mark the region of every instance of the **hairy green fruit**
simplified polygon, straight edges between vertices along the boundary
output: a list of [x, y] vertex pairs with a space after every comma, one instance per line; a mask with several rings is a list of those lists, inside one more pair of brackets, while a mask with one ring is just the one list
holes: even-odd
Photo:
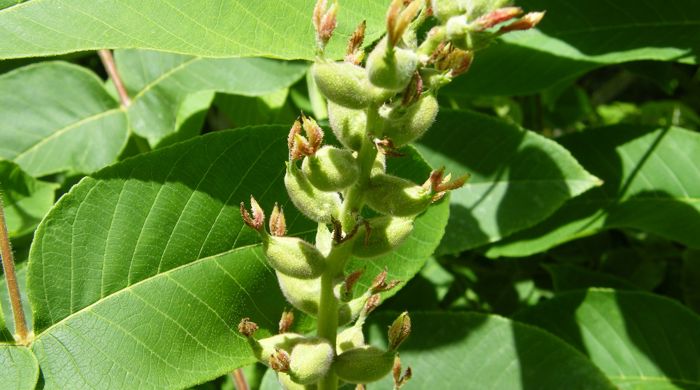
[[377, 175], [386, 173], [386, 155], [382, 153], [377, 153], [377, 155], [370, 171], [370, 177], [376, 176]]
[[407, 107], [399, 105], [392, 107], [387, 110], [383, 110], [382, 115], [385, 119], [384, 136], [390, 138], [395, 148], [411, 143], [421, 137], [433, 124], [437, 115], [439, 108], [436, 97], [431, 94], [428, 94], [423, 96], [416, 102]]
[[[256, 358], [263, 363], [267, 365], [270, 357], [278, 349], [290, 352], [296, 343], [297, 343], [304, 339], [304, 336], [294, 333], [282, 333], [284, 334], [279, 334], [266, 338], [255, 341], [253, 347]], [[253, 340], [251, 336], [250, 340]]]
[[[317, 316], [320, 304], [321, 284], [320, 278], [312, 279], [300, 279], [292, 277], [276, 272], [277, 277], [280, 288], [287, 301], [297, 309], [313, 317]], [[366, 298], [358, 297], [346, 303], [340, 303], [338, 310], [338, 324], [341, 325], [347, 324], [358, 316], [364, 305]]]
[[311, 387], [300, 384], [293, 381], [289, 375], [283, 372], [278, 372], [277, 375], [280, 385], [283, 390], [309, 390]]
[[386, 36], [377, 45], [368, 57], [366, 66], [370, 82], [376, 86], [392, 91], [397, 92], [405, 89], [416, 71], [419, 60], [417, 54], [412, 50], [396, 47], [388, 47]]
[[358, 326], [352, 326], [338, 333], [336, 340], [336, 350], [338, 354], [357, 347], [364, 345], [365, 340], [363, 335], [362, 328]]
[[357, 180], [360, 173], [360, 169], [356, 160], [350, 151], [346, 149], [340, 149], [330, 146], [324, 146], [315, 153], [315, 155], [305, 157], [302, 164], [302, 171], [310, 182], [317, 188], [323, 191], [340, 191], [354, 184]]
[[265, 236], [263, 240], [263, 250], [270, 265], [279, 272], [292, 277], [300, 279], [310, 279], [319, 277], [325, 269], [325, 259], [315, 246], [301, 239], [294, 237]]
[[373, 346], [364, 346], [348, 350], [338, 355], [333, 364], [333, 369], [339, 378], [351, 383], [367, 383], [379, 380], [389, 373], [393, 367], [394, 355]]
[[432, 198], [429, 189], [418, 185], [408, 180], [391, 175], [385, 174], [381, 174], [371, 178], [369, 185], [365, 193], [365, 200], [367, 205], [373, 209], [383, 214], [397, 216], [413, 216], [422, 212], [430, 205]]
[[453, 16], [461, 14], [465, 12], [467, 7], [467, 0], [431, 0], [431, 7], [433, 11], [434, 16], [438, 18], [443, 23], [448, 19]]
[[280, 288], [287, 301], [293, 305], [297, 309], [307, 314], [314, 316], [318, 313], [319, 301], [321, 286], [320, 278], [304, 280], [288, 276], [279, 272], [276, 272], [277, 277]]
[[317, 62], [311, 67], [311, 72], [318, 87], [321, 92], [327, 99], [345, 107], [356, 109], [361, 109], [366, 107], [373, 103], [380, 102], [388, 98], [387, 92], [374, 86], [369, 82], [366, 72], [362, 67], [346, 62]]
[[294, 346], [290, 355], [290, 364], [289, 375], [294, 382], [301, 384], [311, 384], [316, 382], [321, 378], [326, 375], [333, 361], [334, 355], [334, 349], [328, 341], [320, 338], [302, 340]]
[[373, 218], [367, 221], [370, 227], [368, 232], [366, 226], [362, 225], [357, 233], [358, 237], [353, 244], [353, 255], [362, 258], [368, 258], [382, 255], [389, 252], [399, 246], [410, 234], [413, 228], [413, 217], [402, 217], [382, 216]]
[[328, 119], [331, 127], [337, 139], [347, 148], [358, 151], [362, 144], [363, 138], [367, 136], [366, 133], [367, 118], [365, 110], [359, 110], [351, 109], [335, 103], [332, 101], [328, 101]]
[[290, 198], [297, 209], [309, 218], [315, 221], [325, 223], [331, 223], [333, 218], [338, 219], [341, 202], [339, 195], [333, 192], [324, 192], [314, 187], [305, 176], [293, 162], [288, 162], [284, 180], [285, 186]]

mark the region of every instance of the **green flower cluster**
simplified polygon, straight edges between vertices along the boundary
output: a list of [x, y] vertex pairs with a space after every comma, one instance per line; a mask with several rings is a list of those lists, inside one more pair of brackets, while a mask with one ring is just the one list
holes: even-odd
[[[283, 314], [278, 335], [258, 340], [253, 337], [257, 326], [246, 317], [239, 325], [259, 360], [278, 372], [279, 381], [285, 389], [336, 389], [339, 381], [360, 384], [376, 381], [393, 371], [395, 389], [399, 388], [412, 376], [409, 368], [403, 374], [396, 350], [410, 333], [410, 318], [403, 312], [389, 329], [387, 351], [365, 344], [362, 328], [368, 315], [380, 302], [380, 293], [395, 287], [399, 281], [386, 281], [387, 271], [380, 273], [366, 291], [357, 293], [353, 289], [362, 271], [346, 273], [346, 265], [351, 257], [372, 259], [395, 250], [412, 232], [414, 219], [448, 191], [465, 185], [467, 175], [454, 180], [441, 169], [433, 171], [422, 185], [386, 172], [386, 158], [403, 155], [397, 149], [418, 139], [431, 127], [438, 113], [437, 91], [469, 68], [475, 53], [504, 32], [531, 28], [542, 18], [542, 13], [523, 14], [520, 8], [507, 6], [506, 0], [392, 0], [387, 13], [386, 33], [366, 56], [363, 47], [365, 23], [360, 24], [350, 39], [345, 60], [337, 63], [324, 57], [324, 50], [336, 26], [337, 3], [328, 6], [328, 0], [319, 0], [313, 14], [318, 56], [311, 69], [314, 81], [327, 100], [330, 126], [342, 147], [323, 145], [324, 132], [314, 120], [302, 114], [291, 127], [288, 139], [289, 155], [284, 182], [291, 201], [302, 214], [318, 223], [315, 244], [287, 235], [283, 210], [275, 204], [266, 230], [264, 212], [252, 196], [250, 212], [241, 203], [241, 213], [246, 224], [260, 233], [266, 260], [275, 271], [283, 294], [294, 308], [318, 320], [318, 335], [308, 336], [289, 332], [293, 317], [290, 311]], [[420, 34], [421, 28], [431, 18], [437, 22], [427, 33]], [[372, 218], [364, 210], [365, 206], [374, 211]], [[350, 324], [347, 328], [338, 333], [338, 328]]]

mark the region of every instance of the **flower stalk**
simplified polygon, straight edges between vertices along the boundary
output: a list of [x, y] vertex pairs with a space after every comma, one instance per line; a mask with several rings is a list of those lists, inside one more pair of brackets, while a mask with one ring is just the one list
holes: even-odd
[[[425, 0], [392, 0], [386, 18], [386, 34], [366, 57], [362, 46], [366, 24], [361, 23], [351, 37], [344, 61], [334, 62], [325, 57], [324, 48], [333, 35], [339, 10], [337, 1], [318, 0], [311, 19], [316, 30], [317, 58], [310, 72], [321, 94], [327, 99], [330, 127], [343, 147], [324, 145], [324, 131], [313, 119], [302, 114], [292, 125], [287, 139], [289, 152], [284, 181], [291, 203], [306, 217], [318, 223], [316, 242], [312, 244], [296, 237], [287, 237], [283, 211], [275, 203], [267, 232], [263, 207], [251, 196], [250, 211], [241, 203], [241, 215], [246, 225], [258, 232], [268, 264], [275, 269], [282, 292], [294, 308], [317, 319], [316, 336], [306, 336], [291, 332], [293, 315], [284, 312], [277, 335], [258, 340], [253, 335], [257, 326], [245, 318], [238, 329], [247, 339], [258, 359], [277, 372], [279, 383], [286, 389], [337, 390], [340, 381], [361, 385], [378, 380], [392, 372], [396, 390], [412, 377], [410, 367], [403, 371], [398, 356], [398, 348], [411, 334], [411, 321], [408, 313], [402, 313], [388, 330], [389, 348], [382, 349], [365, 343], [362, 328], [368, 315], [380, 304], [381, 294], [401, 284], [398, 280], [386, 281], [392, 266], [375, 276], [369, 288], [362, 292], [353, 291], [364, 270], [345, 270], [351, 257], [370, 261], [396, 250], [411, 233], [415, 219], [448, 192], [466, 185], [468, 174], [454, 179], [441, 168], [433, 171], [421, 185], [386, 172], [386, 160], [406, 155], [399, 148], [418, 139], [433, 125], [439, 109], [437, 94], [440, 88], [468, 70], [476, 52], [507, 31], [531, 28], [541, 20], [541, 14], [524, 14], [520, 8], [505, 7], [506, 1], [473, 0], [479, 11], [462, 9], [463, 0], [433, 0], [428, 8]], [[416, 29], [437, 10], [438, 22], [421, 44]], [[354, 322], [339, 333], [339, 329]]]

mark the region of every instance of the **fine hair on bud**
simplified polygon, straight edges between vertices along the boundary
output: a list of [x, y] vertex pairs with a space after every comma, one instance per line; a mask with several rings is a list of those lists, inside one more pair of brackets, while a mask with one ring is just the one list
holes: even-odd
[[263, 250], [270, 265], [279, 272], [292, 277], [300, 279], [311, 279], [319, 277], [325, 269], [326, 260], [316, 247], [305, 241], [299, 238], [290, 237], [266, 236], [263, 240]]
[[367, 62], [366, 66], [370, 82], [374, 85], [391, 91], [398, 92], [406, 88], [416, 70], [419, 62], [418, 55], [412, 50], [399, 47], [393, 47], [389, 46], [386, 37], [380, 41], [367, 58]]
[[366, 131], [367, 117], [364, 110], [351, 109], [335, 103], [329, 100], [328, 103], [328, 119], [332, 130], [336, 137], [344, 147], [352, 150], [359, 151], [363, 142], [363, 139], [367, 136]]
[[320, 91], [327, 99], [347, 108], [362, 109], [373, 103], [381, 102], [389, 97], [390, 93], [374, 86], [369, 82], [365, 69], [357, 65], [346, 62], [315, 62], [311, 69], [311, 72]]
[[268, 365], [270, 356], [278, 350], [286, 351], [288, 353], [290, 352], [295, 344], [304, 339], [302, 335], [294, 333], [285, 333], [279, 334], [258, 340], [251, 340], [251, 342], [256, 358], [261, 362]]
[[464, 13], [467, 9], [467, 4], [468, 0], [431, 0], [431, 7], [434, 16], [444, 23], [446, 21], [451, 17]]
[[353, 255], [362, 258], [369, 258], [379, 256], [387, 253], [397, 248], [410, 234], [413, 228], [413, 217], [405, 217], [381, 216], [368, 219], [360, 227], [353, 245]]
[[395, 104], [380, 111], [380, 113], [385, 119], [385, 125], [383, 135], [391, 140], [394, 146], [398, 148], [414, 141], [421, 137], [433, 124], [437, 115], [439, 107], [436, 97], [429, 93], [420, 97], [418, 101], [406, 107], [399, 104]]
[[338, 354], [354, 348], [361, 347], [365, 342], [364, 336], [362, 330], [361, 326], [352, 326], [338, 333], [336, 340], [336, 350]]
[[[317, 316], [320, 304], [321, 281], [320, 278], [312, 279], [300, 279], [288, 276], [277, 271], [276, 274], [281, 291], [288, 302], [295, 308], [313, 317]], [[348, 323], [357, 317], [362, 309], [365, 301], [361, 296], [346, 303], [342, 301], [338, 308], [338, 324], [343, 325]], [[337, 282], [342, 283], [342, 279]]]
[[313, 384], [326, 375], [331, 366], [335, 354], [334, 349], [326, 339], [316, 338], [310, 338], [301, 341], [295, 344], [290, 355], [290, 360], [289, 375], [294, 382], [301, 384]]
[[429, 189], [418, 185], [408, 180], [391, 175], [385, 174], [380, 174], [371, 178], [369, 187], [365, 193], [365, 199], [368, 206], [377, 211], [383, 214], [397, 216], [413, 216], [421, 213], [430, 205], [432, 198]]
[[333, 364], [333, 369], [340, 379], [344, 380], [351, 383], [367, 383], [376, 381], [382, 378], [392, 370], [394, 358], [394, 354], [382, 350], [373, 346], [366, 345], [345, 351], [337, 356]]
[[357, 180], [360, 174], [360, 168], [351, 151], [327, 145], [318, 150], [314, 155], [305, 157], [302, 163], [302, 171], [309, 181], [317, 188], [323, 191], [340, 191], [354, 184]]
[[320, 278], [312, 279], [300, 279], [288, 276], [278, 271], [276, 273], [280, 288], [287, 301], [294, 307], [302, 312], [313, 316], [317, 315], [320, 302], [321, 283]]
[[330, 223], [334, 218], [338, 219], [339, 212], [341, 204], [341, 199], [337, 193], [321, 191], [312, 185], [294, 162], [288, 162], [284, 182], [289, 196], [296, 208], [309, 218], [315, 221], [325, 223]]

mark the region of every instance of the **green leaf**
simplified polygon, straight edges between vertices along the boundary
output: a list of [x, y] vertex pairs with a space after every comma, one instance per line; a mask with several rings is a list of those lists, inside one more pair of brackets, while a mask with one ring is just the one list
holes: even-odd
[[473, 66], [467, 74], [445, 88], [447, 93], [474, 95], [508, 95], [533, 93], [559, 83], [572, 80], [592, 70], [606, 65], [643, 60], [678, 61], [697, 63], [698, 49], [700, 45], [700, 24], [695, 16], [700, 12], [700, 3], [694, 0], [676, 0], [671, 2], [626, 0], [590, 0], [584, 1], [518, 0], [517, 5], [529, 11], [546, 10], [546, 16], [535, 30], [508, 34], [503, 37], [503, 43], [492, 47], [478, 54]]
[[583, 169], [568, 152], [556, 143], [534, 133], [496, 119], [477, 113], [443, 110], [429, 133], [421, 139], [418, 148], [432, 166], [445, 166], [453, 175], [472, 174], [466, 186], [452, 193], [450, 220], [447, 231], [439, 249], [439, 253], [455, 253], [499, 240], [513, 233], [531, 226], [551, 215], [567, 200], [587, 190], [597, 184], [598, 180]]
[[675, 301], [650, 293], [591, 289], [593, 290], [565, 293], [521, 313], [516, 319], [538, 326], [560, 337], [585, 354], [621, 389], [700, 389], [700, 345], [695, 341], [700, 340], [700, 317]]
[[21, 170], [17, 165], [9, 161], [0, 160], [0, 190], [4, 207], [7, 226], [10, 238], [19, 236], [32, 232], [54, 203], [56, 184], [34, 179]]
[[[33, 345], [48, 387], [72, 388], [89, 387], [182, 387], [208, 380], [254, 360], [244, 340], [237, 335], [236, 327], [241, 317], [250, 317], [266, 330], [273, 330], [285, 304], [273, 275], [260, 252], [257, 234], [243, 225], [238, 205], [254, 194], [268, 214], [276, 200], [284, 207], [290, 233], [313, 236], [316, 224], [302, 218], [288, 200], [282, 180], [287, 152], [287, 126], [265, 126], [213, 133], [129, 159], [84, 179], [59, 201], [37, 230], [30, 257], [29, 270], [30, 297], [34, 311], [36, 339]], [[446, 204], [419, 217], [417, 224], [435, 230], [423, 238], [424, 230], [417, 230], [400, 253], [407, 257], [409, 249], [417, 254], [433, 250], [447, 219], [444, 214], [441, 225], [435, 225], [435, 216], [446, 213]], [[425, 162], [408, 159], [406, 170], [426, 172]], [[402, 262], [421, 264], [425, 259], [409, 257]], [[107, 384], [99, 381], [108, 375], [115, 380]]]
[[[208, 57], [226, 57], [253, 56], [292, 59], [314, 59], [316, 48], [311, 18], [315, 1], [301, 0], [262, 0], [258, 1], [236, 0], [225, 2], [209, 0], [201, 1], [174, 0], [169, 2], [133, 0], [114, 2], [97, 2], [90, 0], [74, 0], [69, 3], [59, 0], [35, 0], [0, 12], [0, 59], [7, 58], [40, 56], [104, 48], [142, 48]], [[338, 25], [327, 51], [333, 58], [344, 55], [347, 40], [361, 20], [367, 20], [367, 43], [376, 40], [384, 26], [387, 2], [378, 0], [355, 0], [342, 2], [338, 15]]]
[[0, 345], [0, 378], [2, 378], [2, 388], [9, 390], [34, 390], [39, 377], [39, 367], [36, 359], [30, 350], [24, 347], [4, 345]]
[[[39, 360], [47, 388], [62, 388], [182, 388], [219, 376], [235, 368], [256, 361], [246, 341], [237, 331], [237, 324], [243, 316], [252, 316], [265, 330], [273, 329], [284, 304], [273, 274], [266, 264], [258, 245], [251, 247], [242, 247], [221, 255], [200, 259], [180, 267], [163, 272], [133, 284], [78, 311], [42, 332], [33, 343], [32, 348]], [[104, 383], [105, 378], [110, 378], [109, 384]]]
[[[403, 368], [410, 366], [413, 372], [413, 376], [404, 389], [497, 389], [501, 390], [522, 389], [554, 390], [569, 389], [615, 389], [604, 375], [580, 353], [559, 339], [539, 329], [512, 321], [502, 317], [471, 313], [421, 312], [411, 314], [412, 330], [410, 336], [399, 350]], [[375, 345], [377, 340], [386, 345], [386, 328], [396, 316], [378, 315], [369, 318], [373, 322], [368, 334]], [[391, 389], [391, 375], [378, 383], [377, 388]]]
[[301, 78], [307, 69], [307, 64], [300, 62], [287, 62], [258, 58], [235, 58], [213, 59], [143, 50], [117, 50], [115, 54], [115, 61], [132, 102], [128, 109], [129, 122], [135, 133], [147, 139], [154, 146], [165, 137], [176, 131], [178, 113], [190, 94], [203, 91], [214, 91], [247, 96], [258, 96], [268, 94], [289, 86]]
[[25, 0], [0, 0], [0, 9], [7, 8], [20, 3], [24, 1]]
[[289, 89], [285, 88], [266, 95], [258, 97], [254, 97], [226, 94], [217, 94], [214, 104], [218, 109], [223, 128], [230, 128], [275, 123], [293, 123], [294, 119], [300, 114], [288, 103]]
[[659, 129], [635, 126], [616, 126], [590, 130], [564, 137], [560, 141], [587, 169], [605, 182], [603, 186], [571, 200], [545, 221], [527, 230], [518, 233], [492, 246], [488, 252], [488, 256], [525, 256], [542, 251], [574, 238], [585, 236], [608, 228], [632, 228], [656, 234], [692, 247], [700, 245], [697, 239], [700, 234], [700, 173], [692, 156], [700, 155], [700, 134], [675, 127]]
[[586, 268], [572, 265], [565, 265], [550, 264], [543, 266], [552, 277], [553, 284], [556, 291], [563, 291], [583, 289], [591, 287], [605, 287], [629, 290], [638, 290], [638, 287], [626, 280], [613, 275], [598, 271], [593, 271]]
[[[68, 170], [83, 173], [91, 172], [112, 163], [126, 143], [128, 132], [125, 114], [114, 99], [107, 93], [100, 79], [91, 72], [81, 67], [62, 62], [46, 62], [24, 67], [0, 76], [0, 117], [4, 119], [0, 124], [0, 158], [14, 161], [27, 173], [36, 177]], [[2, 12], [10, 12], [20, 6]]]

